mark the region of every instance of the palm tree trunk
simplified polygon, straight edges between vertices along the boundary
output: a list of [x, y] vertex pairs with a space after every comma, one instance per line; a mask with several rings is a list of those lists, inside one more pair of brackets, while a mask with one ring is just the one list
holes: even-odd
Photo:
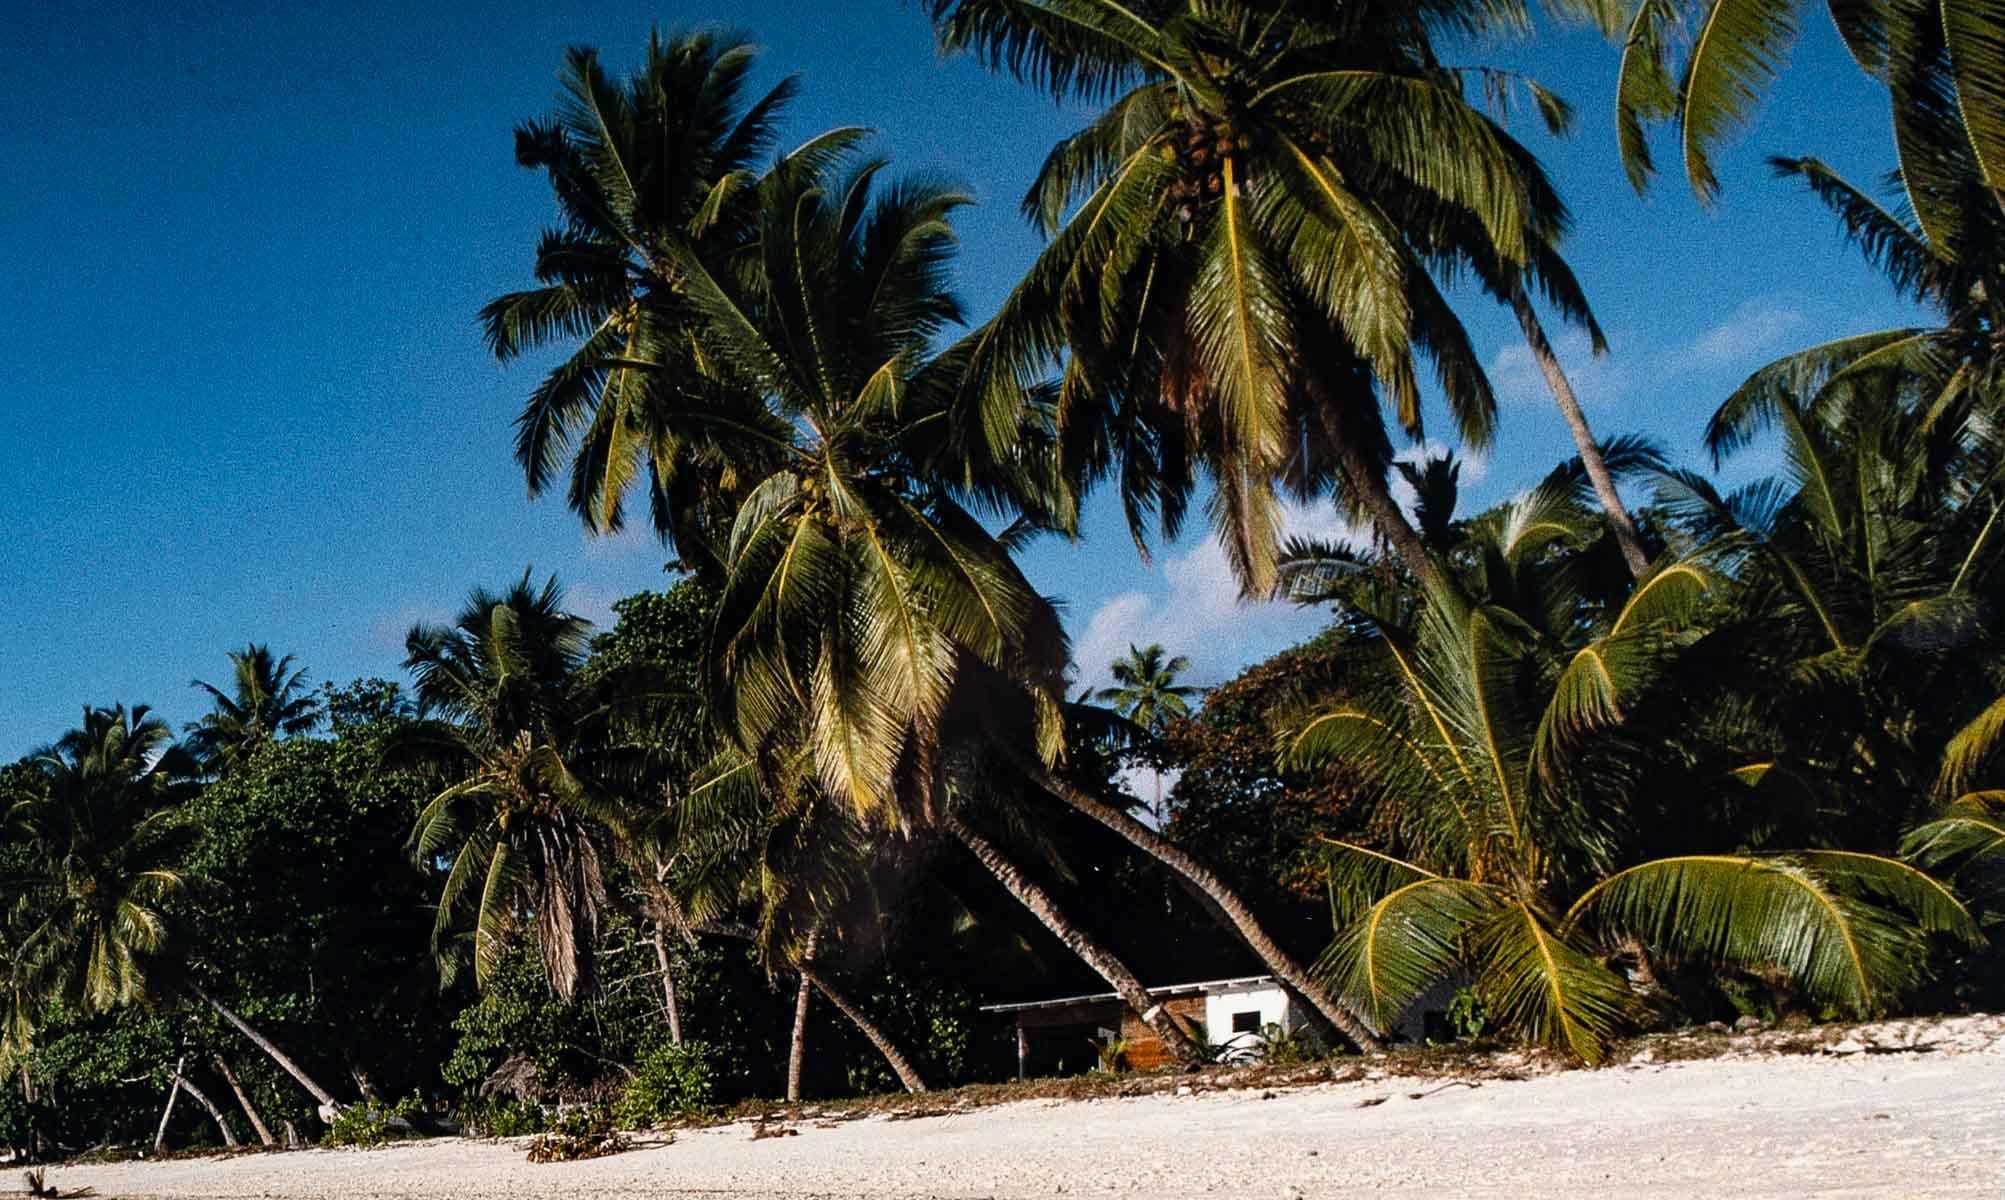
[[[917, 1070], [885, 1033], [859, 1009], [833, 988], [810, 962], [803, 962], [797, 969], [799, 974], [808, 981], [867, 1038], [886, 1060], [907, 1090], [916, 1093], [928, 1090]], [[698, 927], [703, 932], [756, 942], [759, 936], [750, 927], [732, 921], [709, 921]]]
[[929, 1090], [917, 1070], [892, 1041], [869, 1017], [828, 984], [825, 978], [809, 963], [800, 968], [800, 974], [866, 1036], [885, 1059], [908, 1092], [921, 1093]]
[[1555, 354], [1521, 280], [1512, 285], [1510, 300], [1525, 338], [1576, 444], [1587, 474], [1632, 575], [1639, 580], [1649, 572], [1649, 560], [1633, 520], [1620, 497], [1614, 481], [1568, 379]]
[[786, 1088], [786, 1100], [790, 1103], [798, 1103], [801, 1098], [801, 1080], [805, 1056], [807, 1031], [812, 985], [807, 975], [803, 974], [799, 979], [790, 1047]]
[[250, 1124], [264, 1146], [272, 1146], [275, 1140], [225, 1058], [219, 1054], [214, 1059], [215, 1065], [236, 1097]]
[[180, 1091], [181, 1073], [185, 1063], [185, 1054], [177, 1062], [170, 1084], [169, 1091], [153, 1144], [153, 1149], [157, 1154], [165, 1149], [165, 1139], [170, 1120]]
[[664, 1004], [672, 1044], [678, 1046], [683, 1043], [678, 997], [671, 960], [666, 948], [661, 924], [657, 921], [653, 936], [653, 945], [661, 974]]
[[1338, 1031], [1366, 1052], [1380, 1050], [1383, 1045], [1367, 1024], [1343, 1006], [1265, 931], [1248, 905], [1222, 880], [1175, 843], [1115, 807], [1102, 802], [1038, 766], [1018, 757], [1018, 764], [1038, 786], [1077, 811], [1097, 821], [1190, 882], [1207, 898], [1216, 915], [1221, 915], [1275, 976], [1309, 1003]]
[[227, 1147], [235, 1149], [240, 1143], [230, 1128], [223, 1112], [210, 1098], [207, 1094], [185, 1077], [178, 1077], [179, 1087], [184, 1090], [206, 1109], [219, 1130]]
[[1003, 886], [1069, 948], [1111, 984], [1124, 1003], [1158, 1034], [1170, 1055], [1187, 1064], [1202, 1062], [1205, 1055], [1163, 1006], [1153, 1003], [1145, 987], [1123, 962], [1063, 916], [1050, 895], [1028, 878], [992, 844], [950, 812], [942, 819], [945, 830], [970, 850]]
[[255, 1030], [240, 1016], [225, 1006], [191, 980], [185, 985], [191, 994], [206, 1003], [226, 1021], [261, 1049], [283, 1070], [298, 1082], [323, 1106], [330, 1109], [340, 1107], [333, 1095], [307, 1075], [303, 1069], [273, 1043]]
[[1424, 587], [1438, 577], [1436, 564], [1423, 539], [1393, 498], [1382, 471], [1375, 469], [1349, 438], [1340, 438], [1343, 471], [1379, 533]]

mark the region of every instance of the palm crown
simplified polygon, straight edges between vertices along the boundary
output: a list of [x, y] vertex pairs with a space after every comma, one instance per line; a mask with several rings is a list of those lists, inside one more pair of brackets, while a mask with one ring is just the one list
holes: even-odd
[[1463, 441], [1481, 447], [1491, 436], [1495, 399], [1465, 332], [1429, 272], [1468, 270], [1500, 297], [1529, 277], [1574, 317], [1588, 317], [1577, 286], [1553, 250], [1567, 215], [1533, 157], [1465, 97], [1465, 82], [1480, 76], [1499, 98], [1529, 91], [1548, 120], [1563, 125], [1566, 108], [1543, 90], [1498, 72], [1465, 72], [1439, 63], [1429, 39], [1434, 29], [1505, 26], [1523, 18], [1513, 6], [1392, 8], [1370, 1], [1310, 6], [1252, 2], [1111, 4], [1108, 0], [932, 0], [942, 45], [970, 51], [1062, 96], [1114, 97], [1105, 114], [1051, 151], [1024, 205], [1052, 241], [994, 319], [971, 342], [974, 394], [997, 434], [1009, 397], [981, 385], [1013, 383], [1063, 360], [1061, 413], [1068, 464], [1082, 482], [1115, 475], [1137, 538], [1152, 513], [1171, 535], [1181, 525], [1200, 467], [1216, 486], [1211, 515], [1244, 585], [1263, 592], [1273, 584], [1277, 476], [1311, 490], [1333, 485], [1412, 551], [1418, 545], [1383, 484], [1391, 453], [1375, 385], [1409, 434], [1422, 430], [1416, 353], [1431, 360]]
[[304, 690], [305, 671], [293, 668], [293, 656], [274, 657], [267, 646], [250, 644], [243, 650], [228, 653], [234, 671], [230, 692], [198, 679], [192, 684], [212, 697], [213, 710], [188, 726], [187, 749], [213, 768], [235, 765], [251, 749], [275, 738], [308, 732], [320, 719], [318, 699]]
[[1127, 718], [1148, 731], [1157, 732], [1170, 719], [1187, 716], [1190, 711], [1188, 699], [1200, 693], [1197, 687], [1176, 683], [1177, 678], [1190, 669], [1190, 660], [1184, 656], [1167, 657], [1163, 645], [1152, 644], [1145, 648], [1130, 646], [1128, 655], [1109, 664], [1115, 686], [1101, 689], [1095, 698], [1113, 704]]

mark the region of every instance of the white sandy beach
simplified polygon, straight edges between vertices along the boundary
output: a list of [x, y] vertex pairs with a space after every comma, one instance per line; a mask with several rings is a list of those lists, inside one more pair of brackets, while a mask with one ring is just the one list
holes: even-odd
[[1467, 1085], [1398, 1077], [1264, 1093], [1254, 1090], [1085, 1101], [1028, 1101], [922, 1119], [794, 1123], [798, 1136], [754, 1140], [746, 1124], [682, 1132], [676, 1141], [594, 1161], [531, 1166], [520, 1143], [446, 1139], [370, 1151], [311, 1151], [220, 1159], [51, 1169], [48, 1182], [65, 1190], [94, 1188], [100, 1197], [250, 1198], [695, 1197], [1295, 1197], [1364, 1194], [1403, 1196], [1994, 1196], [2005, 1194], [2005, 1017], [1875, 1026], [1822, 1053], [1773, 1055], [1747, 1049], [1721, 1059], [1663, 1064], [1647, 1062]]

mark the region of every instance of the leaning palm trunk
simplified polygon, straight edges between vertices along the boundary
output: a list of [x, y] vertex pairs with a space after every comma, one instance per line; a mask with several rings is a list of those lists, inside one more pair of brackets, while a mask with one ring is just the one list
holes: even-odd
[[228, 1023], [256, 1045], [277, 1065], [299, 1083], [324, 1107], [331, 1110], [340, 1107], [333, 1095], [315, 1081], [293, 1060], [268, 1039], [254, 1029], [240, 1016], [217, 1000], [198, 985], [191, 981], [185, 985], [189, 993], [206, 1003]]
[[820, 992], [849, 1020], [861, 1031], [885, 1059], [908, 1092], [919, 1093], [929, 1090], [917, 1069], [875, 1022], [832, 987], [810, 962], [799, 967], [802, 978]]
[[[928, 1090], [917, 1070], [892, 1041], [866, 1014], [835, 989], [810, 961], [797, 966], [798, 973], [836, 1007], [877, 1049], [908, 1091], [918, 1093]], [[711, 921], [695, 927], [694, 931], [757, 942], [758, 934], [748, 926], [736, 922]]]
[[1077, 811], [1102, 824], [1191, 883], [1202, 894], [1215, 917], [1222, 917], [1277, 978], [1316, 1009], [1337, 1031], [1367, 1052], [1383, 1048], [1380, 1040], [1363, 1021], [1343, 1006], [1265, 931], [1248, 905], [1221, 879], [1176, 844], [1125, 813], [1098, 800], [1047, 771], [1022, 763], [1038, 786]]
[[1649, 561], [1634, 522], [1621, 499], [1612, 476], [1569, 381], [1520, 280], [1511, 290], [1510, 299], [1528, 346], [1543, 375], [1579, 451], [1584, 468], [1632, 575], [1640, 581], [1649, 571]]
[[223, 1137], [226, 1147], [235, 1148], [239, 1146], [239, 1141], [228, 1124], [224, 1113], [207, 1094], [184, 1076], [177, 1076], [178, 1086], [192, 1097], [207, 1111]]
[[1377, 532], [1394, 550], [1423, 587], [1433, 584], [1438, 573], [1434, 560], [1421, 536], [1393, 498], [1382, 472], [1371, 466], [1360, 449], [1346, 440], [1343, 445], [1342, 458], [1344, 472]]
[[1069, 948], [1112, 985], [1122, 1001], [1158, 1034], [1169, 1054], [1187, 1065], [1204, 1061], [1203, 1051], [1175, 1020], [1166, 1007], [1152, 1002], [1146, 988], [1124, 963], [1064, 916], [1048, 893], [1020, 872], [996, 847], [951, 813], [942, 820], [946, 831], [973, 853], [999, 882]]
[[214, 1059], [215, 1066], [233, 1092], [250, 1124], [264, 1146], [274, 1145], [273, 1137], [247, 1093], [224, 1057], [217, 1055]]
[[157, 1129], [153, 1148], [156, 1154], [164, 1150], [167, 1132], [180, 1090], [181, 1074], [186, 1062], [184, 1054], [177, 1062], [170, 1083], [169, 1091]]
[[786, 1100], [791, 1103], [797, 1103], [801, 1098], [801, 1083], [805, 1057], [807, 1028], [812, 990], [812, 983], [804, 973], [799, 980], [794, 1015], [794, 1021], [790, 1047], [786, 1088]]

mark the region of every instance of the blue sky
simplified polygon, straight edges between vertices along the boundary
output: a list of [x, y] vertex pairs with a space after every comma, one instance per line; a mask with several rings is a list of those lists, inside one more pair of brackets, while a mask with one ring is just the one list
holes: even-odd
[[[759, 38], [767, 80], [798, 71], [806, 87], [789, 130], [800, 137], [837, 123], [873, 126], [898, 165], [956, 173], [986, 202], [963, 219], [962, 290], [982, 315], [1037, 250], [1015, 207], [1041, 155], [1074, 121], [1031, 91], [936, 55], [916, 6], [895, 0], [840, 4], [512, 5], [288, 6], [71, 4], [23, 7], [0, 28], [0, 157], [10, 165], [0, 231], [0, 759], [57, 735], [87, 702], [147, 701], [179, 724], [201, 711], [189, 680], [226, 676], [225, 650], [255, 639], [298, 656], [315, 680], [398, 674], [403, 633], [414, 620], [443, 618], [472, 584], [555, 570], [581, 613], [603, 620], [614, 598], [661, 582], [662, 550], [644, 535], [588, 540], [558, 500], [529, 503], [509, 452], [510, 424], [539, 364], [501, 368], [485, 355], [472, 314], [489, 297], [524, 283], [536, 233], [551, 211], [544, 183], [512, 164], [512, 125], [550, 110], [561, 47], [592, 43], [616, 68], [636, 58], [648, 27], [727, 22]], [[1888, 289], [1839, 244], [1831, 218], [1766, 173], [1764, 153], [1818, 153], [1862, 181], [1891, 165], [1884, 105], [1815, 20], [1790, 73], [1724, 167], [1726, 203], [1704, 211], [1675, 177], [1641, 200], [1622, 181], [1609, 116], [1616, 51], [1589, 34], [1549, 34], [1533, 45], [1467, 48], [1456, 58], [1524, 68], [1576, 103], [1580, 128], [1564, 143], [1531, 133], [1579, 219], [1569, 252], [1615, 348], [1596, 362], [1573, 337], [1559, 340], [1599, 432], [1643, 431], [1690, 458], [1703, 417], [1752, 366], [1803, 342], [1910, 320]], [[1036, 583], [1063, 598], [1088, 677], [1130, 640], [1160, 640], [1193, 657], [1199, 682], [1213, 682], [1315, 630], [1316, 614], [1236, 603], [1219, 554], [1197, 532], [1142, 564], [1107, 497], [1092, 503], [1081, 542], [1041, 544], [1025, 560]], [[1462, 308], [1505, 399], [1498, 445], [1469, 471], [1477, 503], [1510, 494], [1571, 450], [1505, 315], [1471, 298]], [[1304, 512], [1304, 528], [1333, 528], [1329, 513]]]

